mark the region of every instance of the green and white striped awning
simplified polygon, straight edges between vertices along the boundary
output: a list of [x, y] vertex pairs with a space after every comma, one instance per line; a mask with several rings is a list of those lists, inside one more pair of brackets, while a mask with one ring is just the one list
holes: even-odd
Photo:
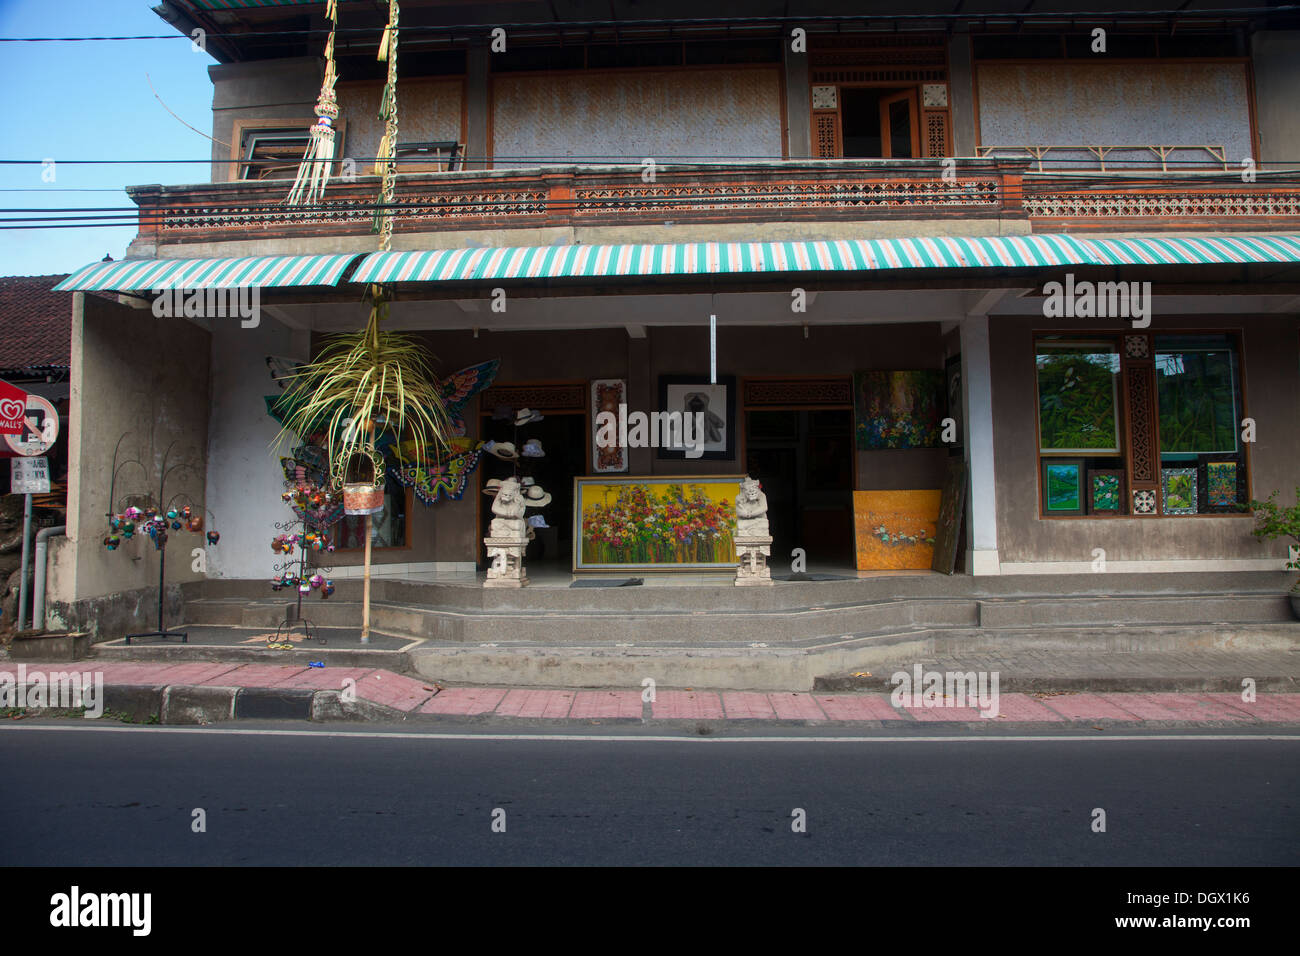
[[354, 260], [361, 259], [349, 283], [404, 283], [688, 275], [853, 272], [916, 269], [998, 269], [1107, 266], [1300, 263], [1300, 235], [1251, 235], [1183, 237], [1091, 238], [1059, 235], [643, 244], [614, 244], [478, 248], [338, 254], [199, 259], [144, 259], [90, 264], [55, 286], [56, 291], [113, 291], [248, 287], [336, 286]]
[[256, 287], [335, 286], [357, 254], [280, 255], [234, 258], [172, 259], [133, 259], [94, 263], [75, 272], [56, 286], [53, 291], [133, 291], [146, 290]]
[[952, 237], [810, 241], [713, 242], [665, 244], [571, 245], [371, 253], [361, 263], [351, 281], [376, 283], [547, 278], [893, 270], [912, 268], [1014, 268], [1070, 265], [1090, 261], [1077, 238], [1060, 235], [1010, 237]]
[[1084, 245], [1092, 252], [1098, 264], [1115, 265], [1220, 264], [1227, 263], [1294, 263], [1300, 261], [1300, 236], [1252, 236], [1204, 237], [1155, 237], [1083, 240]]

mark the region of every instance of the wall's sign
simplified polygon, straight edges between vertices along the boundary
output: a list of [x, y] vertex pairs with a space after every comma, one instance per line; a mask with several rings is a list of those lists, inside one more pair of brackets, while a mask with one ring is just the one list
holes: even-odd
[[27, 396], [26, 392], [7, 382], [0, 380], [0, 434], [7, 435], [16, 435], [21, 434], [26, 430], [23, 420], [26, 410]]
[[[23, 417], [23, 430], [18, 434], [4, 434], [4, 441], [13, 452], [22, 456], [31, 457], [44, 455], [55, 443], [59, 434], [59, 416], [52, 403], [42, 397], [34, 395], [26, 395]], [[0, 398], [0, 410], [3, 410], [3, 400]]]

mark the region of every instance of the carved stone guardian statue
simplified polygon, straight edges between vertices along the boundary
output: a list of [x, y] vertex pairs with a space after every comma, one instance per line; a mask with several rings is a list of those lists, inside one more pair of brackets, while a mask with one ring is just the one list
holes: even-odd
[[735, 584], [739, 586], [772, 584], [771, 572], [766, 563], [772, 541], [769, 531], [767, 512], [768, 504], [759, 482], [753, 478], [747, 477], [742, 480], [736, 503], [737, 524], [735, 541], [739, 563]]

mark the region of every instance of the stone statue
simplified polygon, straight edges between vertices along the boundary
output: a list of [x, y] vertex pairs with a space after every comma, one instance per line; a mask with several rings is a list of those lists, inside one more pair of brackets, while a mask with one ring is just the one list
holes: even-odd
[[740, 492], [736, 502], [737, 524], [736, 537], [766, 537], [769, 533], [767, 514], [768, 505], [766, 497], [757, 480], [747, 477], [742, 480]]
[[490, 508], [495, 516], [490, 523], [490, 536], [494, 538], [524, 539], [527, 535], [527, 528], [525, 516], [526, 504], [521, 491], [519, 482], [513, 478], [507, 478], [500, 485]]

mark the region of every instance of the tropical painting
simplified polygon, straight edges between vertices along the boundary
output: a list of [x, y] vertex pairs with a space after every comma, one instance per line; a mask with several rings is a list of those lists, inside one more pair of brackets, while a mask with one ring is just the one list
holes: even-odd
[[857, 449], [913, 448], [940, 447], [941, 439], [945, 381], [944, 372], [936, 370], [915, 370], [911, 371], [863, 371], [855, 374], [855, 428]]
[[1121, 477], [1119, 473], [1111, 471], [1098, 471], [1089, 473], [1091, 488], [1091, 511], [1096, 512], [1116, 512], [1120, 510], [1122, 498]]
[[858, 570], [929, 570], [932, 565], [942, 493], [940, 489], [854, 492], [854, 513]]
[[734, 568], [738, 562], [735, 549], [735, 500], [739, 490], [740, 476], [637, 477], [633, 478], [575, 478], [575, 548], [574, 570], [656, 570]]
[[1040, 343], [1037, 354], [1037, 374], [1040, 452], [1118, 452], [1116, 381], [1119, 371], [1119, 357], [1110, 346]]
[[1211, 507], [1233, 507], [1238, 504], [1237, 491], [1237, 463], [1230, 461], [1224, 462], [1209, 462], [1206, 466], [1207, 504]]
[[1196, 514], [1197, 508], [1196, 468], [1167, 468], [1162, 470], [1163, 512], [1167, 514]]

